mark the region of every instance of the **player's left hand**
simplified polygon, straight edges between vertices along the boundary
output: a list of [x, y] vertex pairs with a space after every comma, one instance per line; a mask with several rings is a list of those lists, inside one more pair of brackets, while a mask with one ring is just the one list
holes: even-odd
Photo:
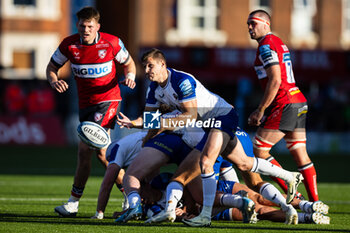
[[133, 80], [129, 78], [126, 78], [120, 82], [122, 84], [132, 89], [134, 89], [136, 85], [136, 82]]

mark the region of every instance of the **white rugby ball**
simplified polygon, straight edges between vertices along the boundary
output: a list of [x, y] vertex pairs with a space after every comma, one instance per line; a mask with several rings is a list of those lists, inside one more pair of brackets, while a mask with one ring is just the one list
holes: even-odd
[[111, 141], [109, 135], [105, 129], [98, 124], [90, 121], [84, 121], [79, 124], [77, 128], [78, 135], [81, 140], [88, 145], [94, 148], [99, 149], [103, 148], [109, 145]]

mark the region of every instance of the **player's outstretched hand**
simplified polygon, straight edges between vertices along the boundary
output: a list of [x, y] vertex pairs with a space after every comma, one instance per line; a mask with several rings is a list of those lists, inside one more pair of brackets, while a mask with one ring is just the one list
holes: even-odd
[[133, 126], [133, 124], [130, 119], [121, 112], [117, 115], [117, 122], [116, 122], [120, 127], [121, 128], [127, 127], [128, 128], [132, 128]]
[[122, 84], [132, 89], [134, 89], [136, 85], [136, 82], [133, 80], [129, 78], [126, 78], [120, 82]]
[[57, 80], [59, 81], [52, 82], [50, 83], [51, 87], [60, 93], [61, 93], [65, 92], [68, 88], [69, 87], [67, 83], [63, 80]]

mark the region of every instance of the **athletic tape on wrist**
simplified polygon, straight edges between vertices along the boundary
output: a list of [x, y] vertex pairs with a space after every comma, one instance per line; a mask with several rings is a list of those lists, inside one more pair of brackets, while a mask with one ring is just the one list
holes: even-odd
[[133, 80], [134, 82], [135, 78], [135, 74], [133, 73], [127, 73], [126, 78], [129, 79]]

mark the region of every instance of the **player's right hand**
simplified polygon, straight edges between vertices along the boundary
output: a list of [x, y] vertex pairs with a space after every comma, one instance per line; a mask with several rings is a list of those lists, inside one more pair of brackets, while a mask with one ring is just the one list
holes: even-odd
[[121, 112], [117, 115], [117, 120], [116, 122], [120, 127], [121, 128], [127, 127], [128, 129], [133, 128], [134, 125], [132, 123], [130, 119]]
[[63, 80], [60, 80], [56, 81], [50, 82], [51, 87], [60, 93], [62, 93], [66, 91], [69, 87], [69, 85]]

